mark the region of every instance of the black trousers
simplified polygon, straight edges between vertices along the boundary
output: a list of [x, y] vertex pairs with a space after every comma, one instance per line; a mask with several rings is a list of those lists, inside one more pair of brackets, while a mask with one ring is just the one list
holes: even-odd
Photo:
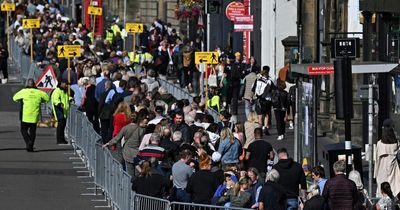
[[66, 141], [65, 138], [65, 131], [66, 123], [66, 119], [58, 119], [58, 124], [56, 129], [56, 133], [57, 143], [61, 143]]
[[104, 144], [108, 142], [111, 138], [112, 134], [111, 133], [111, 120], [107, 119], [100, 119], [101, 126], [100, 131], [101, 129], [101, 135], [103, 143]]
[[284, 118], [285, 118], [286, 111], [278, 110], [274, 110], [277, 126], [278, 135], [284, 135], [285, 133], [285, 126], [286, 126]]
[[35, 123], [29, 123], [21, 122], [21, 126], [20, 130], [26, 144], [26, 148], [29, 149], [33, 149], [33, 147], [35, 140], [36, 136], [36, 132], [37, 124]]
[[231, 114], [233, 115], [237, 115], [238, 113], [238, 105], [240, 90], [240, 85], [234, 85], [233, 87], [232, 85], [230, 90], [232, 94], [231, 103]]
[[0, 61], [0, 67], [2, 71], [4, 79], [8, 79], [8, 71], [7, 60], [5, 61]]
[[98, 133], [100, 133], [99, 124], [99, 120], [97, 112], [87, 111], [86, 110], [86, 115], [89, 121], [90, 122], [92, 123], [94, 130]]

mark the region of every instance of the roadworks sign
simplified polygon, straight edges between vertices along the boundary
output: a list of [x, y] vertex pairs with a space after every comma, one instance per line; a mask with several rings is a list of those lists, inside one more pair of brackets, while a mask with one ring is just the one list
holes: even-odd
[[127, 32], [132, 33], [143, 33], [143, 24], [133, 23], [126, 23], [126, 27], [125, 27]]
[[219, 57], [217, 52], [195, 52], [195, 63], [198, 64], [218, 64]]
[[58, 47], [58, 58], [72, 58], [79, 57], [81, 56], [80, 45], [61, 45], [59, 46]]
[[88, 14], [91, 15], [95, 15], [99, 16], [102, 15], [102, 9], [101, 7], [89, 6], [88, 9]]
[[41, 90], [50, 92], [52, 90], [56, 88], [58, 84], [56, 75], [52, 66], [50, 65], [49, 64], [38, 78], [35, 84], [37, 88]]
[[40, 20], [38, 19], [24, 19], [23, 18], [22, 23], [23, 28], [40, 28]]
[[1, 11], [15, 11], [15, 4], [13, 3], [2, 3], [1, 6]]

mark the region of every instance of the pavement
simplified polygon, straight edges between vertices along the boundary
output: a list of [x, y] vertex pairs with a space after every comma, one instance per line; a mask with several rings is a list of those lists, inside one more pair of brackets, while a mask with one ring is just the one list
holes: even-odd
[[[1, 209], [32, 210], [52, 210], [56, 209], [71, 210], [80, 210], [95, 209], [95, 206], [106, 206], [106, 202], [92, 201], [103, 199], [104, 196], [83, 195], [93, 193], [93, 179], [86, 177], [89, 174], [82, 169], [73, 168], [75, 166], [83, 166], [82, 162], [73, 153], [73, 149], [71, 145], [66, 145], [60, 146], [56, 144], [55, 132], [55, 128], [38, 128], [35, 146], [35, 153], [26, 153], [24, 141], [20, 133], [19, 106], [10, 99], [14, 93], [24, 86], [16, 80], [12, 80], [7, 84], [0, 85], [0, 166], [0, 197]], [[14, 78], [19, 78], [13, 73], [18, 71], [12, 70]]]

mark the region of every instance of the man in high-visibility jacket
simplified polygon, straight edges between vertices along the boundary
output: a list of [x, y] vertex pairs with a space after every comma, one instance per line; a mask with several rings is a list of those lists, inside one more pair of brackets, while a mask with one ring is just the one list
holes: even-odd
[[39, 121], [40, 108], [40, 104], [44, 103], [49, 101], [49, 96], [44, 92], [36, 88], [33, 79], [28, 79], [26, 88], [24, 88], [16, 93], [13, 97], [13, 101], [21, 103], [21, 109], [20, 114], [21, 126], [20, 130], [26, 144], [26, 150], [29, 152], [34, 152], [33, 146], [35, 141], [36, 135], [37, 122]]
[[68, 143], [65, 139], [64, 131], [65, 131], [66, 124], [66, 120], [68, 116], [70, 98], [68, 95], [67, 89], [67, 85], [68, 81], [63, 80], [61, 81], [60, 81], [57, 87], [53, 92], [51, 95], [51, 101], [54, 115], [57, 121], [57, 127], [56, 132], [57, 144], [68, 144]]

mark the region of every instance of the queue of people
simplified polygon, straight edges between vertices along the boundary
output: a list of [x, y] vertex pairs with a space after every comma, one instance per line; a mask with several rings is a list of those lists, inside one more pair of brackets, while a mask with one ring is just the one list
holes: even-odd
[[[212, 101], [205, 101], [201, 96], [201, 67], [194, 64], [194, 53], [200, 49], [198, 40], [181, 39], [176, 31], [158, 19], [140, 35], [140, 46], [135, 54], [122, 50], [124, 38], [123, 31], [116, 23], [108, 29], [104, 40], [91, 34], [89, 27], [64, 17], [58, 4], [41, 0], [18, 4], [11, 30], [15, 35], [15, 41], [28, 52], [28, 33], [21, 25], [21, 20], [26, 17], [42, 19], [40, 28], [34, 31], [34, 59], [40, 65], [53, 65], [59, 80], [58, 87], [48, 96], [35, 88], [33, 80], [28, 80], [28, 86], [14, 96], [14, 100], [23, 102], [21, 124], [21, 132], [26, 143], [27, 151], [32, 152], [40, 104], [51, 99], [54, 115], [58, 122], [56, 143], [65, 144], [64, 132], [70, 104], [75, 103], [86, 115], [96, 131], [101, 134], [103, 147], [110, 149], [115, 157], [132, 177], [132, 190], [142, 194], [176, 201], [258, 209], [340, 209], [368, 209], [368, 197], [359, 181], [359, 175], [345, 176], [345, 162], [339, 161], [333, 166], [336, 176], [328, 180], [324, 176], [324, 169], [318, 166], [311, 171], [316, 184], [307, 188], [305, 174], [301, 165], [293, 160], [285, 148], [273, 148], [269, 142], [272, 109], [275, 115], [279, 141], [285, 138], [286, 119], [294, 103], [293, 93], [285, 91], [285, 80], [273, 81], [269, 74], [270, 69], [267, 65], [260, 68], [253, 57], [248, 63], [239, 52], [233, 53], [229, 48], [223, 51], [216, 49], [220, 56], [219, 64], [209, 68], [216, 80], [210, 91]], [[389, 131], [378, 144], [376, 176], [382, 198], [376, 206], [380, 209], [395, 209], [399, 190], [397, 177], [398, 165], [389, 164], [388, 157], [393, 158], [396, 138], [389, 130], [395, 125], [385, 122], [383, 127]], [[172, 75], [178, 76], [180, 86], [196, 94], [192, 102], [185, 99], [177, 100], [158, 83], [157, 77], [163, 78]], [[57, 58], [57, 46], [64, 44], [80, 45], [82, 57], [72, 60], [71, 84], [67, 82], [66, 60]], [[246, 104], [246, 122], [242, 123], [237, 121], [238, 101], [243, 98]], [[213, 104], [220, 113], [221, 122], [217, 123], [207, 111], [206, 104]], [[389, 167], [395, 171], [383, 175], [379, 169]], [[76, 85], [69, 96], [67, 85]], [[38, 4], [46, 5], [39, 9]]]

